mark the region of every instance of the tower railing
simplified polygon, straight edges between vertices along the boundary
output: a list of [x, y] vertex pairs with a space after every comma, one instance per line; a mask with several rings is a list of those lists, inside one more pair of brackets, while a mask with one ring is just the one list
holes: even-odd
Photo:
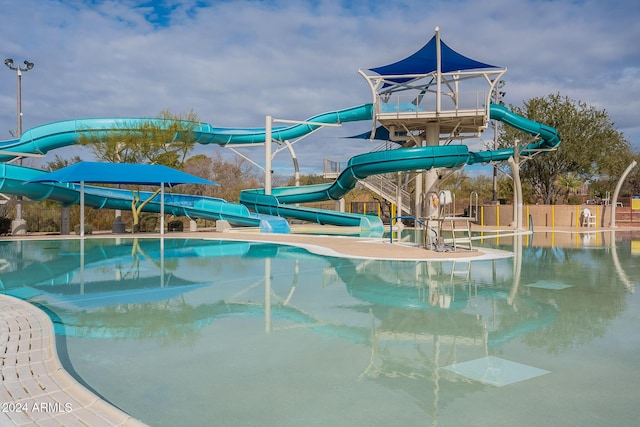
[[[412, 116], [418, 117], [427, 114], [436, 114], [437, 102], [434, 94], [428, 93], [424, 94], [408, 93], [405, 92], [389, 96], [376, 95], [376, 114], [381, 115], [386, 117], [395, 115], [398, 118]], [[449, 94], [452, 96], [443, 96], [439, 114], [448, 113], [452, 114], [479, 115], [485, 115], [487, 106], [487, 91], [469, 91]]]

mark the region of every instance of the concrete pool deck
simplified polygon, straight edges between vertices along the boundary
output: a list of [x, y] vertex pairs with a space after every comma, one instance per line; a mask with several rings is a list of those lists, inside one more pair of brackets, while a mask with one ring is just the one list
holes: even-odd
[[[97, 396], [78, 382], [63, 368], [56, 351], [53, 324], [46, 314], [35, 306], [10, 296], [0, 294], [0, 373], [2, 380], [0, 391], [0, 425], [33, 426], [142, 426], [146, 425]], [[416, 245], [370, 238], [294, 234], [284, 235], [238, 232], [203, 232], [165, 233], [164, 238], [185, 238], [239, 240], [294, 245], [324, 256], [346, 257], [389, 260], [428, 261], [442, 261], [456, 259], [478, 260], [512, 256], [510, 252], [481, 248], [473, 251], [441, 252], [426, 250]], [[156, 238], [161, 237], [159, 233], [127, 234], [116, 235], [109, 233], [92, 235], [86, 238]], [[78, 236], [39, 236], [30, 235], [1, 238], [0, 240], [61, 239], [78, 239]], [[483, 229], [489, 237], [499, 230], [501, 236], [513, 235], [513, 230]], [[604, 232], [613, 231], [606, 229], [581, 229], [583, 233]], [[552, 231], [562, 233], [576, 233], [576, 229], [568, 230], [549, 229], [536, 231]]]

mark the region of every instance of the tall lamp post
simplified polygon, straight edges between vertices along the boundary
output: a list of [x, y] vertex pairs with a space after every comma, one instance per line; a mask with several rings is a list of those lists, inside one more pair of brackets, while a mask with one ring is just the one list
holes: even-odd
[[[35, 64], [26, 60], [23, 62], [24, 66], [15, 64], [12, 58], [8, 58], [4, 60], [4, 64], [11, 70], [16, 71], [17, 79], [17, 128], [15, 137], [19, 139], [22, 134], [22, 104], [21, 85], [22, 73], [33, 69], [34, 65]], [[12, 227], [12, 231], [17, 228], [19, 235], [26, 231], [24, 227], [20, 227], [22, 224], [22, 209], [21, 196], [17, 196], [18, 202], [16, 208], [16, 228]], [[22, 158], [19, 158], [19, 164], [22, 165]]]

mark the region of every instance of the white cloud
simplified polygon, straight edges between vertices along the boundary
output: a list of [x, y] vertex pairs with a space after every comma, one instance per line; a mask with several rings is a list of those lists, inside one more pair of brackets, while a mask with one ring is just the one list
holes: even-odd
[[[526, 99], [560, 93], [607, 110], [618, 127], [639, 148], [640, 130], [636, 120], [640, 95], [640, 26], [636, 25], [640, 6], [630, 2], [505, 0], [487, 2], [406, 0], [397, 2], [355, 1], [348, 8], [339, 2], [324, 0], [295, 2], [234, 0], [209, 2], [161, 2], [167, 7], [152, 9], [137, 1], [23, 0], [19, 2], [0, 0], [0, 9], [11, 13], [10, 25], [0, 26], [0, 40], [4, 57], [33, 61], [37, 66], [23, 76], [24, 129], [53, 121], [87, 117], [118, 117], [155, 116], [164, 108], [178, 113], [194, 109], [203, 120], [219, 127], [263, 126], [265, 115], [303, 120], [315, 114], [370, 102], [369, 88], [357, 74], [357, 69], [383, 65], [412, 53], [429, 40], [439, 25], [444, 42], [461, 53], [482, 61], [508, 67], [505, 102], [519, 105]], [[360, 153], [372, 146], [334, 138], [347, 132], [350, 128], [320, 132], [296, 146], [302, 168], [320, 167], [323, 156], [345, 157]], [[15, 81], [5, 69], [0, 87], [0, 139], [9, 138], [8, 130], [15, 129]], [[363, 124], [358, 131], [366, 130], [370, 124]]]

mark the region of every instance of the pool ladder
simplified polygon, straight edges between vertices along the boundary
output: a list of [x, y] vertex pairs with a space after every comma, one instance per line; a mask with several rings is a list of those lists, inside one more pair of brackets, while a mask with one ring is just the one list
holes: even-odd
[[451, 245], [454, 251], [459, 249], [473, 250], [471, 235], [471, 221], [477, 221], [478, 209], [478, 195], [476, 191], [470, 192], [468, 216], [455, 216], [455, 193], [442, 190], [437, 194], [433, 192], [423, 195], [423, 200], [430, 200], [432, 195], [436, 195], [438, 202], [437, 209], [437, 213], [435, 217], [422, 218], [425, 223], [425, 237], [427, 229], [433, 229], [430, 224], [434, 221], [438, 239], [437, 244], [438, 249], [444, 246], [444, 233], [450, 234]]

